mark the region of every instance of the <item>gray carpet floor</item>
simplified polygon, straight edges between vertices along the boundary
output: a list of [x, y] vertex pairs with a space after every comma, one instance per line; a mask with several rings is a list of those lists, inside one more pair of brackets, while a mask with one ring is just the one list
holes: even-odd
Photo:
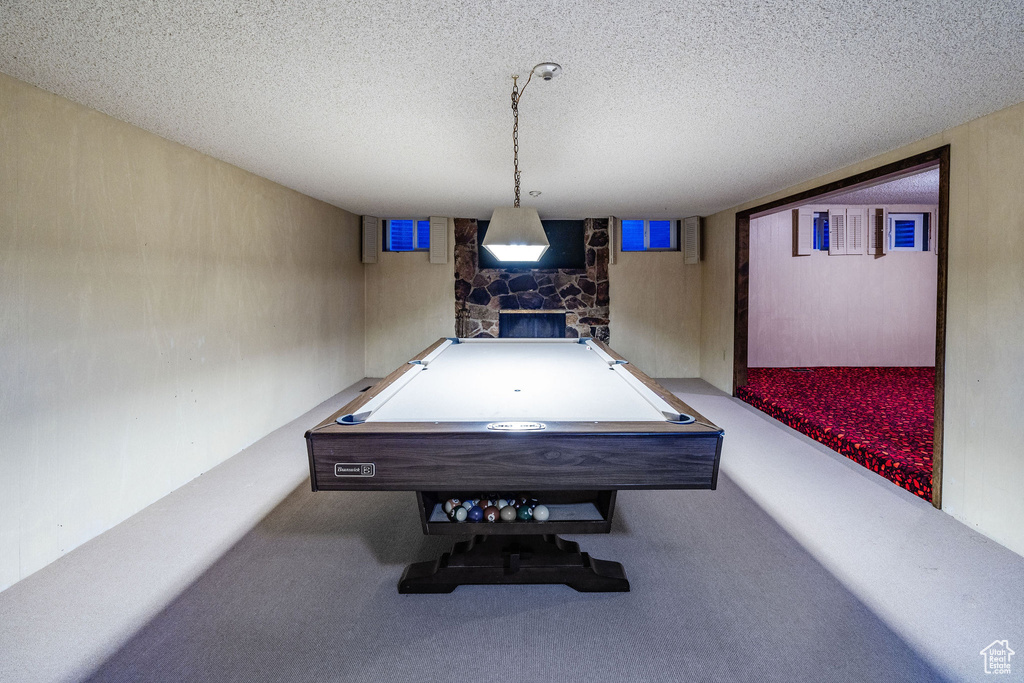
[[1023, 653], [1006, 680], [1024, 680], [1024, 560], [890, 483], [698, 380], [664, 380], [666, 386], [727, 430], [718, 491], [620, 491], [612, 534], [572, 536], [595, 557], [623, 562], [633, 590], [623, 594], [581, 594], [563, 586], [461, 587], [449, 595], [399, 595], [395, 588], [405, 564], [434, 557], [449, 548], [452, 540], [421, 535], [413, 493], [310, 493], [303, 432], [356, 394], [362, 382], [0, 595], [0, 681], [187, 681], [907, 681], [986, 680], [980, 650], [998, 638]]

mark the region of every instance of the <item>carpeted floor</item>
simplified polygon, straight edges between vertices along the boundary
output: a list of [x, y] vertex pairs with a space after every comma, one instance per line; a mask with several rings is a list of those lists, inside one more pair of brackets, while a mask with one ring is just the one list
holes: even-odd
[[815, 367], [811, 368], [748, 368], [748, 385], [739, 388], [738, 397], [757, 408], [886, 478], [922, 498], [930, 501], [934, 424], [934, 367]]
[[0, 594], [0, 681], [347, 682], [487, 680], [646, 683], [689, 681], [825, 682], [986, 680], [979, 651], [998, 637], [1019, 651], [1024, 638], [1024, 560], [930, 505], [750, 407], [697, 380], [663, 380], [666, 386], [726, 430], [718, 491], [621, 491], [611, 534], [573, 536], [593, 557], [622, 561], [633, 590], [625, 594], [583, 594], [563, 586], [461, 587], [449, 595], [398, 595], [397, 583], [405, 564], [435, 557], [455, 540], [422, 535], [412, 492], [311, 493], [303, 432], [355, 396], [364, 381], [273, 433], [140, 513]]
[[412, 493], [313, 494], [303, 485], [86, 680], [98, 683], [129, 681], [291, 682], [302, 681], [444, 681], [465, 680], [630, 682], [635, 681], [940, 681], [944, 678], [771, 520], [725, 476], [716, 492], [622, 492], [612, 535], [573, 537], [597, 558], [623, 560], [633, 591], [625, 594], [582, 594], [562, 586], [460, 587], [450, 595], [398, 595], [395, 584], [405, 562], [433, 557], [450, 548], [452, 540], [422, 536]]

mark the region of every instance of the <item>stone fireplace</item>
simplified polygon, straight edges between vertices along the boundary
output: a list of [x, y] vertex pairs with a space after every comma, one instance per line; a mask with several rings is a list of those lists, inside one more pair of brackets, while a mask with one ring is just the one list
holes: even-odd
[[587, 219], [584, 223], [585, 269], [480, 269], [478, 260], [477, 223], [476, 219], [455, 219], [455, 287], [457, 335], [467, 337], [499, 337], [501, 312], [528, 311], [565, 313], [565, 337], [593, 337], [609, 342], [609, 283], [608, 279], [609, 245], [607, 219]]

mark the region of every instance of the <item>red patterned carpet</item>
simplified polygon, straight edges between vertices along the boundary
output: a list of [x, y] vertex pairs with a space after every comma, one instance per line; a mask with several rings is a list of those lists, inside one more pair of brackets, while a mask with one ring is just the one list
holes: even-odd
[[934, 422], [934, 367], [817, 367], [813, 368], [749, 368], [748, 384], [737, 391], [739, 398], [930, 502]]

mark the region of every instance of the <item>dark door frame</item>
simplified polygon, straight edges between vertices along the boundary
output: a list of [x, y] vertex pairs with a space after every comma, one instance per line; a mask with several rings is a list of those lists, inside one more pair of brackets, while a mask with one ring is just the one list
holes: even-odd
[[934, 434], [932, 481], [932, 504], [941, 510], [941, 500], [946, 332], [947, 271], [950, 161], [950, 146], [946, 145], [871, 170], [751, 208], [737, 213], [735, 221], [734, 355], [733, 394], [747, 383], [749, 276], [749, 237], [751, 217], [788, 206], [802, 203], [825, 194], [832, 194], [868, 182], [891, 176], [905, 175], [913, 171], [938, 165], [940, 174], [937, 228], [937, 285]]

